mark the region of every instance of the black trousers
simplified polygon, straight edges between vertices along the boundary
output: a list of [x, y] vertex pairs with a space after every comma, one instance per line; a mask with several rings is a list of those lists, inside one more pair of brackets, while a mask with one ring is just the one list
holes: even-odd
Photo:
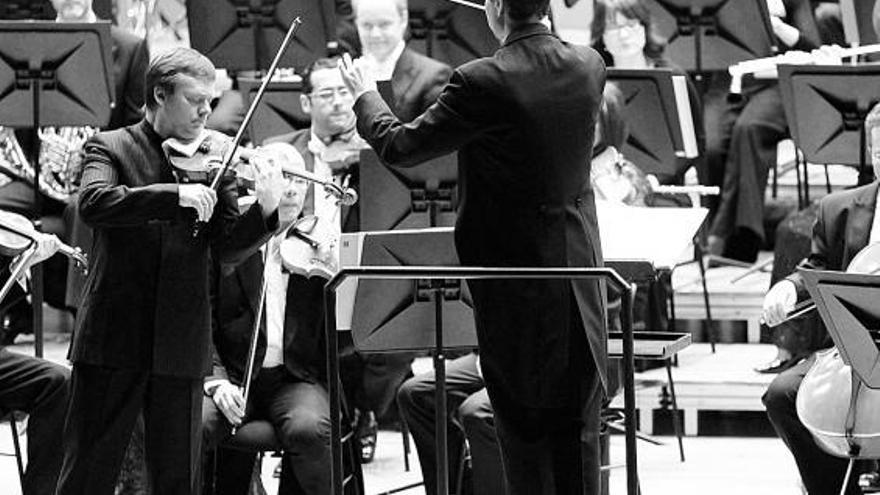
[[[261, 370], [253, 382], [246, 420], [264, 419], [272, 424], [286, 454], [286, 461], [293, 470], [293, 474], [301, 492], [308, 495], [321, 495], [331, 493], [330, 471], [330, 421], [328, 393], [324, 385], [298, 380], [282, 367]], [[217, 494], [247, 494], [255, 457], [254, 453], [220, 449], [217, 458], [215, 492]], [[205, 398], [203, 407], [204, 439], [207, 448], [217, 447], [231, 435], [231, 426], [211, 398]], [[288, 488], [281, 485], [278, 493], [289, 493]]]
[[728, 99], [729, 77], [715, 75], [712, 80], [712, 86], [706, 98], [706, 165], [710, 183], [721, 186], [721, 195], [716, 214], [709, 233], [723, 238], [742, 233], [753, 246], [746, 255], [738, 256], [734, 253], [726, 254], [739, 258], [752, 258], [752, 249], [755, 256], [764, 238], [763, 217], [764, 195], [767, 183], [769, 170], [774, 166], [777, 158], [776, 147], [779, 141], [788, 137], [788, 129], [778, 84], [762, 82], [743, 87], [742, 98]]
[[23, 482], [23, 495], [50, 495], [54, 493], [62, 458], [62, 433], [68, 396], [69, 373], [66, 368], [41, 359], [12, 352], [4, 348], [0, 348], [0, 408], [3, 412], [20, 411], [29, 414], [27, 452], [28, 461]]
[[[814, 440], [812, 435], [800, 421], [796, 411], [796, 400], [799, 387], [805, 376], [815, 360], [815, 353], [797, 365], [781, 373], [773, 380], [762, 398], [770, 420], [779, 437], [783, 440], [793, 455], [799, 470], [803, 484], [810, 495], [838, 494], [844, 479], [848, 461], [829, 454], [822, 450]], [[847, 486], [846, 495], [861, 495], [858, 485], [859, 474], [865, 470], [865, 464], [857, 462]]]
[[[471, 454], [473, 493], [483, 495], [506, 495], [500, 449], [495, 432], [494, 415], [483, 380], [477, 369], [475, 354], [468, 354], [446, 363], [446, 379], [449, 488], [454, 489], [459, 475], [458, 468], [465, 437], [468, 441]], [[435, 391], [437, 385], [435, 373], [432, 371], [410, 378], [397, 390], [401, 414], [406, 421], [414, 440], [419, 458], [427, 495], [436, 494], [436, 446], [435, 423], [436, 414]]]
[[202, 380], [158, 375], [143, 371], [117, 369], [75, 362], [72, 373], [71, 396], [64, 431], [64, 459], [57, 490], [57, 495], [112, 495], [126, 448], [139, 412], [143, 412], [145, 431], [145, 454], [151, 487], [154, 493], [173, 495], [187, 495], [198, 492], [197, 477], [199, 458], [202, 397]]

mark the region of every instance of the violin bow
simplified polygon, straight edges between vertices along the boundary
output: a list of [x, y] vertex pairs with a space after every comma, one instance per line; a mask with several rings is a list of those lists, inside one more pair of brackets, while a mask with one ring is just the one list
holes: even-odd
[[[239, 148], [245, 132], [280, 62], [282, 56], [292, 41], [297, 30], [302, 23], [301, 17], [297, 16], [291, 23], [280, 46], [279, 47], [267, 72], [263, 78], [258, 90], [245, 115], [242, 122], [233, 138], [232, 145], [224, 157], [222, 166], [210, 184], [210, 188], [216, 192], [219, 188], [220, 182], [229, 170], [232, 162]], [[205, 222], [197, 222], [194, 231], [194, 238], [199, 235]]]

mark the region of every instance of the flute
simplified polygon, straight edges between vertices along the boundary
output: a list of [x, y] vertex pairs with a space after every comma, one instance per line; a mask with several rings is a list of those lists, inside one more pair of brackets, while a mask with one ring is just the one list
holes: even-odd
[[[744, 75], [772, 70], [781, 64], [813, 64], [818, 57], [813, 53], [801, 51], [790, 51], [783, 54], [771, 57], [766, 57], [740, 62], [729, 67], [728, 72], [732, 75], [730, 93], [741, 94], [741, 82]], [[880, 52], [880, 44], [871, 44], [864, 46], [838, 50], [837, 55], [839, 59]]]

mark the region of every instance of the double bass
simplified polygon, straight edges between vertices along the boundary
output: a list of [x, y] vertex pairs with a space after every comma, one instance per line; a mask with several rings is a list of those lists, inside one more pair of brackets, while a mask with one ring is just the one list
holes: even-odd
[[[797, 414], [802, 424], [810, 431], [818, 445], [830, 454], [850, 460], [842, 488], [841, 494], [849, 482], [854, 461], [858, 459], [880, 459], [880, 408], [880, 389], [868, 388], [851, 367], [845, 363], [840, 351], [835, 347], [817, 353], [815, 362], [805, 376], [798, 391], [796, 403]], [[847, 268], [846, 273], [873, 275], [880, 274], [880, 243], [872, 243], [861, 250], [852, 260]], [[796, 312], [802, 315], [805, 310], [801, 309]]]

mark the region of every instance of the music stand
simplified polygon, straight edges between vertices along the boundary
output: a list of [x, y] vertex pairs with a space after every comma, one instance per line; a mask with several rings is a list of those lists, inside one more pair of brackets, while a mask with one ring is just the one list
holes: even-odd
[[[264, 143], [267, 139], [310, 127], [310, 116], [303, 111], [299, 97], [302, 93], [302, 81], [271, 81], [267, 87], [250, 123], [248, 129], [249, 137], [253, 143]], [[251, 76], [241, 76], [237, 78], [239, 90], [245, 102], [249, 106], [255, 98], [262, 80]]]
[[873, 174], [867, 158], [864, 120], [871, 109], [880, 99], [880, 65], [842, 66], [780, 65], [778, 69], [781, 93], [788, 123], [797, 147], [803, 151], [806, 160], [816, 163], [838, 163], [858, 166], [859, 174], [858, 184], [865, 184], [873, 180]]
[[187, 16], [192, 47], [207, 56], [215, 65], [232, 71], [251, 70], [262, 71], [268, 68], [292, 21], [299, 15], [305, 20], [298, 30], [291, 46], [281, 57], [280, 67], [294, 67], [298, 72], [318, 58], [325, 56], [331, 48], [335, 27], [333, 2], [326, 0], [240, 0], [186, 0], [187, 12], [201, 14]]
[[849, 365], [862, 382], [869, 388], [880, 390], [880, 354], [872, 333], [876, 334], [880, 327], [880, 307], [876, 304], [880, 295], [880, 277], [873, 275], [853, 274], [841, 272], [810, 270], [801, 269], [800, 271], [807, 289], [845, 364]]
[[638, 165], [645, 173], [657, 175], [661, 180], [680, 176], [689, 165], [687, 159], [696, 158], [698, 154], [693, 115], [688, 94], [686, 76], [682, 74], [676, 74], [670, 69], [631, 70], [608, 68], [607, 80], [615, 84], [622, 92], [624, 103], [623, 117], [626, 122], [629, 133], [626, 144], [622, 150], [623, 155]]
[[667, 40], [666, 54], [672, 63], [687, 70], [694, 70], [698, 75], [706, 71], [726, 70], [729, 66], [741, 61], [773, 55], [777, 52], [766, 0], [650, 0], [648, 4], [656, 27], [662, 38]]
[[458, 203], [457, 178], [457, 154], [451, 154], [436, 158], [415, 166], [406, 168], [391, 168], [384, 165], [372, 149], [361, 151], [360, 166], [360, 228], [365, 231], [423, 228], [454, 225]]
[[[84, 126], [103, 127], [109, 122], [111, 105], [114, 97], [110, 71], [112, 66], [110, 34], [110, 26], [108, 22], [85, 23], [59, 23], [48, 21], [0, 21], [0, 125], [31, 128], [31, 148], [28, 154], [34, 161], [34, 219], [37, 229], [42, 211], [42, 199], [39, 192], [40, 165], [38, 132], [41, 126]], [[34, 267], [32, 289], [34, 316], [35, 349], [38, 356], [42, 356], [42, 267]]]
[[455, 67], [474, 59], [491, 55], [498, 49], [499, 43], [487, 25], [484, 13], [476, 9], [459, 5], [445, 0], [410, 0], [408, 6], [409, 18], [408, 22], [410, 39], [408, 45], [420, 53]]

